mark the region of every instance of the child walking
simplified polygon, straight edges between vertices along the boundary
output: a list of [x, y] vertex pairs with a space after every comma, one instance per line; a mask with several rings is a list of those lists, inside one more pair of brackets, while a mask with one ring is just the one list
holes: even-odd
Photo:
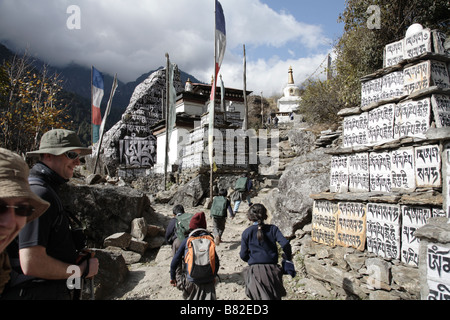
[[219, 195], [214, 198], [213, 201], [210, 212], [213, 219], [213, 231], [215, 243], [218, 246], [221, 242], [222, 236], [225, 229], [226, 222], [227, 218], [227, 210], [229, 215], [233, 220], [234, 214], [231, 205], [230, 200], [227, 199], [227, 190], [223, 189], [219, 189]]
[[281, 246], [287, 260], [291, 261], [292, 254], [290, 243], [283, 235], [277, 226], [263, 223], [267, 218], [267, 211], [263, 204], [254, 204], [248, 211], [247, 216], [249, 220], [253, 222], [253, 225], [246, 229], [242, 235], [240, 256], [243, 261], [248, 262], [249, 266], [245, 271], [246, 295], [253, 300], [279, 300], [286, 295], [286, 291], [284, 287], [282, 278], [283, 272], [281, 268], [278, 264], [278, 257], [277, 242]]
[[[186, 300], [216, 300], [215, 281], [215, 277], [220, 266], [219, 258], [215, 250], [215, 246], [211, 246], [213, 239], [209, 232], [206, 230], [207, 226], [205, 212], [199, 212], [194, 215], [189, 223], [190, 235], [181, 242], [180, 246], [172, 260], [170, 267], [170, 284], [183, 292], [183, 298]], [[189, 261], [194, 261], [197, 263], [209, 265], [206, 269], [205, 265], [192, 267], [189, 266]], [[199, 245], [194, 245], [190, 240], [198, 237], [202, 238]], [[190, 259], [185, 259], [189, 254], [189, 248], [195, 251], [190, 255]], [[182, 272], [178, 273], [177, 269], [181, 262], [182, 266]], [[209, 258], [204, 262], [205, 252], [209, 253]], [[205, 244], [210, 243], [207, 249], [200, 244]]]

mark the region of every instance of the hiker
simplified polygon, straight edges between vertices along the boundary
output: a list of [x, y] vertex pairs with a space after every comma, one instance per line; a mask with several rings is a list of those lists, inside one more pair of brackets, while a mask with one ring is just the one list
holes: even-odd
[[240, 178], [236, 181], [235, 188], [234, 187], [235, 190], [233, 194], [232, 199], [234, 202], [234, 207], [233, 212], [235, 216], [238, 212], [238, 210], [243, 199], [245, 198], [249, 206], [253, 206], [252, 205], [250, 194], [250, 190], [252, 189], [253, 185], [252, 180], [249, 178], [247, 173], [243, 173]]
[[274, 128], [278, 128], [278, 126], [279, 118], [275, 115], [273, 119]]
[[221, 238], [225, 229], [226, 222], [227, 218], [227, 210], [230, 216], [233, 220], [234, 216], [233, 210], [231, 207], [231, 202], [227, 198], [227, 190], [223, 189], [219, 189], [219, 196], [214, 197], [210, 212], [211, 216], [213, 219], [213, 232], [215, 244], [219, 245], [221, 241]]
[[184, 207], [182, 205], [178, 204], [173, 207], [172, 211], [174, 216], [170, 221], [168, 226], [166, 230], [165, 239], [168, 244], [172, 245], [172, 255], [174, 255], [178, 249], [180, 244], [183, 239], [178, 239], [176, 230], [177, 224], [178, 219], [177, 218], [185, 213]]
[[[216, 300], [215, 280], [219, 267], [219, 259], [215, 250], [215, 244], [212, 236], [206, 229], [206, 218], [204, 212], [198, 212], [192, 218], [189, 227], [191, 232], [187, 238], [183, 240], [171, 263], [170, 270], [170, 284], [175, 287], [183, 291], [183, 298], [187, 300]], [[176, 267], [183, 261], [183, 265], [184, 271], [178, 275], [176, 272]], [[193, 266], [197, 260], [206, 263], [203, 265], [197, 265]], [[192, 256], [199, 258], [194, 260]], [[205, 259], [203, 254], [207, 255]], [[200, 249], [193, 253], [196, 249]]]
[[[172, 245], [172, 257], [175, 255], [182, 242], [189, 234], [189, 227], [190, 221], [193, 215], [185, 212], [184, 207], [180, 204], [174, 206], [172, 210], [174, 217], [169, 223], [166, 232], [166, 242]], [[177, 276], [183, 272], [181, 261], [176, 269]]]
[[29, 169], [25, 161], [18, 155], [6, 149], [0, 148], [0, 297], [4, 289], [10, 278], [11, 267], [9, 258], [6, 249], [9, 244], [14, 240], [26, 223], [32, 221], [41, 215], [46, 211], [51, 204], [41, 199], [31, 191], [28, 181]]
[[[248, 209], [247, 217], [253, 224], [242, 233], [240, 258], [250, 265], [245, 269], [244, 275], [246, 286], [246, 295], [253, 300], [279, 300], [287, 294], [283, 284], [282, 276], [283, 272], [281, 268], [278, 264], [278, 256], [277, 243], [280, 245], [285, 255], [285, 260], [290, 262], [289, 266], [292, 268], [291, 258], [292, 256], [290, 243], [283, 235], [277, 226], [263, 223], [267, 218], [267, 211], [263, 204], [255, 204]], [[289, 270], [292, 276], [292, 269]]]
[[[41, 216], [26, 225], [19, 234], [18, 240], [11, 243], [8, 252], [12, 260], [11, 287], [4, 293], [3, 298], [8, 299], [38, 300], [72, 300], [74, 292], [67, 286], [67, 279], [74, 276], [73, 266], [78, 264], [84, 244], [76, 242], [69, 217], [69, 213], [64, 208], [58, 193], [59, 188], [73, 177], [74, 168], [80, 164], [80, 157], [91, 153], [91, 149], [83, 147], [75, 132], [62, 129], [55, 129], [45, 133], [41, 138], [39, 150], [27, 153], [31, 156], [38, 156], [39, 160], [30, 171], [29, 183], [32, 191], [42, 198], [50, 203], [49, 209]], [[87, 258], [78, 267], [82, 278], [90, 278], [97, 274], [99, 264], [97, 258], [90, 258], [90, 255], [82, 255]]]
[[270, 127], [271, 125], [271, 116], [269, 115], [266, 122], [266, 127]]

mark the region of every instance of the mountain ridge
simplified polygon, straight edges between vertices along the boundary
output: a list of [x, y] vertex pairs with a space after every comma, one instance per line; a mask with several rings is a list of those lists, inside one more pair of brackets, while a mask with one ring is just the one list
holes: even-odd
[[[63, 67], [55, 67], [41, 59], [32, 57], [34, 67], [39, 71], [45, 66], [49, 69], [50, 74], [57, 73], [63, 81], [62, 86], [64, 90], [73, 94], [73, 99], [80, 100], [76, 105], [86, 108], [90, 112], [84, 112], [87, 117], [83, 117], [80, 121], [84, 121], [90, 124], [91, 77], [91, 68], [79, 65], [73, 62], [68, 64]], [[118, 86], [113, 99], [111, 112], [106, 124], [106, 131], [121, 119], [121, 116], [128, 106], [130, 99], [136, 87], [150, 75], [163, 67], [144, 73], [135, 80], [125, 83], [118, 79]], [[102, 116], [104, 112], [109, 98], [114, 77], [107, 73], [102, 72], [104, 80], [104, 95], [101, 106]], [[4, 44], [0, 43], [0, 64], [9, 60], [16, 55], [20, 56], [22, 55], [10, 49]], [[191, 75], [181, 70], [180, 71], [180, 79], [183, 84], [189, 77], [192, 82], [203, 83]], [[76, 125], [81, 125], [81, 122]]]

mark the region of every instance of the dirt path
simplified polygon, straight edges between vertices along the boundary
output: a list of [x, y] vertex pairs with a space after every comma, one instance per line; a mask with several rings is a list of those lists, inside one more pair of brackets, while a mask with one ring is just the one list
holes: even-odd
[[[113, 294], [112, 299], [139, 300], [178, 300], [183, 299], [181, 291], [173, 287], [169, 284], [170, 278], [169, 271], [172, 258], [170, 246], [163, 246], [159, 251], [155, 260], [149, 263], [142, 263], [134, 264], [129, 267], [130, 272], [126, 283]], [[243, 202], [240, 207], [239, 212], [234, 219], [228, 219], [222, 240], [223, 242], [216, 248], [221, 264], [219, 271], [220, 282], [216, 286], [216, 291], [217, 299], [224, 300], [248, 300], [245, 294], [245, 287], [242, 272], [247, 265], [239, 256], [241, 236], [242, 233], [250, 224], [246, 217], [246, 213], [248, 209], [247, 203]], [[197, 213], [195, 212], [204, 211], [207, 218], [207, 222], [208, 230], [212, 231], [212, 220], [208, 209], [198, 208], [185, 208], [186, 212]], [[152, 206], [158, 213], [171, 216], [172, 210], [171, 206], [157, 204]]]

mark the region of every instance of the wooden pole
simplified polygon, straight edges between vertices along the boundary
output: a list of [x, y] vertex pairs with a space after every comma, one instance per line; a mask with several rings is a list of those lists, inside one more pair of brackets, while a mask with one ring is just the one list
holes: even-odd
[[244, 61], [243, 74], [243, 83], [244, 89], [243, 87], [244, 105], [245, 109], [244, 122], [244, 130], [248, 130], [248, 106], [247, 102], [246, 85], [246, 56], [245, 43], [243, 46]]
[[91, 112], [91, 121], [90, 119], [91, 125], [91, 142], [92, 146], [94, 143], [93, 139], [95, 138], [93, 136], [94, 132], [93, 127], [93, 123], [92, 119], [93, 117], [92, 113], [93, 99], [93, 66], [91, 66], [91, 108], [90, 106]]
[[104, 134], [104, 130], [106, 125], [106, 120], [110, 112], [112, 104], [112, 100], [116, 89], [117, 83], [117, 74], [116, 72], [113, 82], [110, 94], [110, 97], [108, 101], [107, 107], [105, 111], [104, 116], [101, 127], [100, 128], [100, 137], [98, 143], [97, 153], [94, 168], [94, 172], [92, 173], [96, 174], [97, 166], [99, 158], [102, 143]]
[[[210, 107], [209, 114], [210, 121], [213, 121], [208, 125], [214, 127], [214, 113], [211, 118], [211, 112], [213, 113], [215, 112], [214, 107], [216, 80], [216, 61], [217, 56], [216, 33], [216, 27], [217, 23], [216, 18], [216, 4], [214, 7], [214, 60], [213, 67], [214, 65], [213, 72], [213, 82], [211, 88], [210, 102], [209, 109]], [[214, 153], [214, 149], [212, 152], [212, 156], [210, 156], [210, 182], [209, 180], [210, 188], [210, 201], [212, 204], [213, 194], [213, 171]], [[211, 131], [209, 129], [208, 136], [208, 140], [209, 144], [213, 143], [214, 138], [210, 139]], [[212, 148], [212, 146], [208, 144], [208, 148]]]
[[264, 126], [264, 112], [263, 97], [263, 93], [261, 90], [261, 109], [262, 125], [262, 129]]
[[169, 125], [169, 94], [170, 96], [169, 87], [169, 64], [170, 62], [168, 53], [165, 54], [166, 58], [166, 86], [165, 117], [165, 121], [166, 139], [165, 150], [164, 171], [164, 190], [167, 190], [167, 176], [168, 158], [169, 140], [168, 142], [169, 136], [168, 137]]
[[[247, 133], [248, 129], [248, 118], [249, 120], [248, 113], [247, 93], [246, 86], [246, 56], [245, 43], [243, 46], [243, 53], [244, 57], [243, 64], [243, 89], [244, 105], [245, 109], [244, 122], [243, 130]], [[247, 161], [249, 162], [249, 138], [247, 134], [245, 136], [245, 156]], [[248, 162], [247, 167], [249, 164]]]

